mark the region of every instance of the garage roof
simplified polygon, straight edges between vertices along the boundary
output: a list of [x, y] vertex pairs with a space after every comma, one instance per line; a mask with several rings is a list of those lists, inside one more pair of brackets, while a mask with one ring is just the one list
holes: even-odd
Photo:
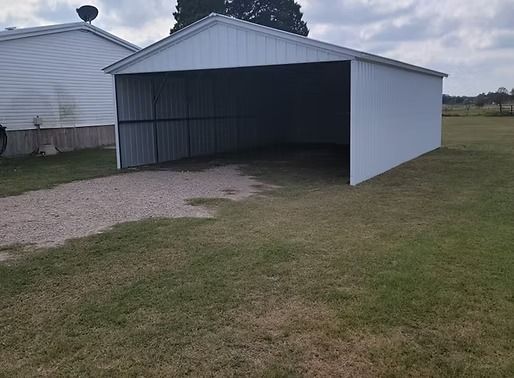
[[256, 66], [350, 60], [358, 60], [378, 63], [440, 77], [447, 77], [447, 74], [383, 57], [354, 50], [241, 20], [213, 13], [205, 18], [143, 49], [136, 53], [105, 68], [105, 72], [112, 74], [141, 73]]
[[70, 23], [54, 25], [36, 27], [15, 29], [11, 30], [0, 31], [0, 42], [5, 41], [39, 36], [78, 30], [91, 32], [101, 37], [109, 40], [135, 52], [140, 50], [139, 47], [112, 34], [111, 34], [104, 30], [84, 22], [77, 22], [75, 23]]

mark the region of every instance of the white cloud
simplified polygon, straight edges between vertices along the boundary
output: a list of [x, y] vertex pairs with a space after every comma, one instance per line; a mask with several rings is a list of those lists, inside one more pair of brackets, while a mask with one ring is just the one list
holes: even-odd
[[[514, 87], [514, 32], [513, 28], [514, 10], [512, 0], [488, 0], [484, 6], [484, 0], [371, 0], [298, 0], [303, 6], [304, 17], [311, 29], [311, 37], [342, 45], [383, 55], [447, 72], [451, 75], [445, 84], [446, 91], [455, 94], [473, 94], [483, 91], [496, 90], [499, 86]], [[132, 42], [143, 46], [167, 36], [174, 21], [172, 15], [175, 3], [171, 0], [87, 0], [91, 4], [95, 5], [101, 10], [96, 25]], [[13, 26], [24, 27], [76, 21], [75, 7], [85, 4], [84, 0], [0, 0], [0, 27]]]
[[365, 0], [299, 0], [302, 5], [311, 30], [311, 37], [368, 51], [447, 72], [451, 75], [445, 82], [445, 91], [455, 94], [475, 94], [482, 91], [496, 90], [500, 86], [514, 87], [514, 73], [511, 68], [514, 64], [514, 34], [513, 28], [514, 10], [512, 0], [489, 0], [485, 5], [483, 0], [427, 0], [423, 1]]
[[99, 8], [99, 17], [92, 23], [137, 45], [145, 46], [169, 35], [170, 28], [174, 22], [172, 14], [175, 5], [169, 0], [90, 0], [86, 1], [82, 0], [0, 0], [0, 27], [14, 26], [25, 27], [79, 21], [75, 9], [86, 3]]

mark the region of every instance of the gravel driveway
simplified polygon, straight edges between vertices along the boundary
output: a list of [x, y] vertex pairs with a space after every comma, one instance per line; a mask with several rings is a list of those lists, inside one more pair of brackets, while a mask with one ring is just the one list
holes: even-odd
[[237, 200], [245, 198], [256, 192], [260, 183], [251, 177], [242, 175], [237, 166], [223, 166], [199, 172], [152, 171], [131, 173], [65, 184], [52, 189], [35, 191], [12, 197], [0, 198], [0, 245], [23, 244], [33, 244], [39, 247], [44, 247], [62, 244], [66, 239], [82, 237], [103, 231], [118, 223], [133, 221], [155, 217], [176, 218], [181, 217], [208, 217], [213, 215], [210, 211], [201, 207], [188, 205], [185, 200], [193, 198], [225, 198]]

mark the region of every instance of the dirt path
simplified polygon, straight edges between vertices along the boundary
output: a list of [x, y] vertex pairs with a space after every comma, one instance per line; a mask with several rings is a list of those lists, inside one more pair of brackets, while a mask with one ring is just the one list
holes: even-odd
[[198, 172], [149, 171], [118, 175], [90, 180], [68, 183], [52, 189], [35, 191], [12, 197], [0, 198], [0, 246], [16, 244], [33, 244], [39, 247], [44, 247], [62, 244], [67, 239], [81, 237], [101, 232], [118, 223], [154, 217], [208, 217], [213, 214], [205, 208], [187, 205], [186, 199], [195, 198], [227, 198], [236, 200], [245, 198], [257, 192], [257, 186], [261, 184], [251, 177], [242, 175], [237, 166], [223, 166]]

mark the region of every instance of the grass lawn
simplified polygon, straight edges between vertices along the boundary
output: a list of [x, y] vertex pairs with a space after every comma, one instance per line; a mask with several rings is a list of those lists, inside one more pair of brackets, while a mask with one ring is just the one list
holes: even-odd
[[59, 155], [44, 157], [36, 156], [32, 156], [21, 158], [0, 158], [0, 197], [15, 195], [31, 190], [50, 188], [58, 184], [78, 180], [109, 175], [116, 173], [116, 160], [114, 150], [106, 149], [93, 149], [64, 153]]
[[201, 376], [219, 375], [288, 376], [514, 376], [514, 118], [453, 118], [445, 119], [445, 147], [355, 188], [347, 186], [339, 167], [290, 166], [285, 161], [259, 162], [245, 168], [263, 180], [283, 187], [241, 202], [216, 201], [220, 215], [215, 219], [155, 220], [125, 224], [103, 234], [69, 242], [65, 246], [37, 253], [14, 251], [22, 256], [16, 262], [0, 265], [0, 376], [62, 375]]

